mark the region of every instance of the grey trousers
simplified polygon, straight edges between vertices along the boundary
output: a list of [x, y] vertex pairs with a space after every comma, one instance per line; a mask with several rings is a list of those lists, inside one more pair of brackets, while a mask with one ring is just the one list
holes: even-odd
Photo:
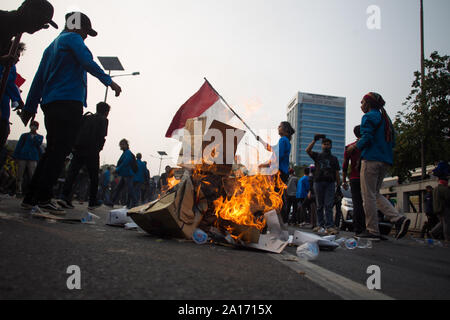
[[378, 209], [382, 212], [391, 223], [394, 223], [403, 217], [392, 205], [385, 197], [380, 194], [381, 187], [389, 166], [385, 163], [376, 161], [371, 161], [363, 160], [361, 166], [361, 192], [365, 214], [367, 231], [373, 234], [380, 235], [379, 228]]
[[31, 179], [37, 166], [37, 161], [22, 160], [18, 160], [18, 170], [16, 183], [16, 192], [18, 193], [22, 193], [23, 175], [24, 177], [25, 170], [28, 170], [29, 178]]

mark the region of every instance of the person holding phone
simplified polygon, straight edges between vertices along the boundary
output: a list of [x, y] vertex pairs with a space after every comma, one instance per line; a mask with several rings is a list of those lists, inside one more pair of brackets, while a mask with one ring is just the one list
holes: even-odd
[[[340, 167], [338, 159], [331, 153], [332, 145], [332, 140], [325, 137], [325, 135], [317, 134], [306, 150], [307, 154], [314, 160], [316, 169], [314, 176], [314, 190], [316, 197], [317, 211], [318, 225], [314, 230], [316, 232], [324, 228], [326, 234], [333, 235], [338, 234], [338, 229], [334, 227], [333, 213], [333, 209], [336, 187], [340, 187]], [[322, 140], [322, 152], [318, 153], [312, 151], [317, 141]]]

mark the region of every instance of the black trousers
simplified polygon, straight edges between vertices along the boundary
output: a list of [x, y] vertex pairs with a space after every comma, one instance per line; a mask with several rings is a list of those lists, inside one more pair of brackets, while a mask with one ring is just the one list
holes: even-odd
[[97, 197], [99, 177], [98, 178], [99, 170], [99, 152], [93, 152], [90, 154], [83, 154], [78, 152], [74, 152], [72, 160], [68, 170], [68, 174], [66, 180], [64, 184], [63, 193], [63, 197], [67, 200], [72, 200], [72, 196], [73, 186], [80, 171], [84, 167], [86, 167], [89, 177], [90, 181], [89, 198], [89, 204], [92, 205], [96, 204]]
[[292, 217], [290, 222], [297, 223], [299, 223], [298, 215], [297, 210], [298, 212], [298, 201], [300, 200], [295, 197], [297, 196], [287, 196], [287, 206], [286, 210], [288, 222], [289, 222], [289, 215], [291, 207], [292, 207], [293, 211]]
[[365, 215], [363, 206], [363, 202], [361, 194], [361, 188], [360, 179], [351, 179], [350, 182], [352, 196], [353, 208], [353, 230], [356, 234], [361, 233], [366, 230]]
[[[288, 223], [288, 217], [289, 213], [287, 207], [287, 193], [285, 189], [282, 196], [283, 201], [283, 205], [281, 209], [281, 215], [282, 219], [285, 224]], [[280, 177], [284, 184], [287, 184], [289, 178], [289, 174], [283, 173], [280, 169]], [[276, 192], [279, 192], [277, 191], [279, 190], [275, 189]]]
[[74, 145], [81, 123], [83, 112], [83, 103], [76, 101], [58, 101], [42, 106], [44, 117], [45, 126], [47, 131], [46, 141], [47, 139], [47, 147], [45, 152], [38, 164], [30, 184], [30, 188], [23, 202], [34, 204], [38, 202], [46, 202], [52, 199], [52, 188], [56, 182], [63, 168], [66, 157], [70, 154]]

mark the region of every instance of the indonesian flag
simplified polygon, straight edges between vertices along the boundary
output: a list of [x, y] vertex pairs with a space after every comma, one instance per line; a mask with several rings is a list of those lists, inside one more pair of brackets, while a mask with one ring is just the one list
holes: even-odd
[[234, 115], [225, 104], [220, 97], [207, 81], [205, 81], [201, 88], [187, 101], [182, 105], [175, 115], [166, 134], [167, 139], [177, 136], [182, 136], [187, 120], [201, 117], [206, 119], [206, 129], [210, 127], [211, 123], [216, 120], [227, 123], [234, 117]]

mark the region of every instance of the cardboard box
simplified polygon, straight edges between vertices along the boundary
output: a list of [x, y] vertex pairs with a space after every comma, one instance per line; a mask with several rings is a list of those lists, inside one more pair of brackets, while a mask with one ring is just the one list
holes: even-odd
[[202, 214], [194, 209], [194, 191], [191, 179], [185, 177], [175, 192], [171, 192], [160, 199], [149, 204], [131, 209], [128, 214], [139, 227], [148, 233], [160, 236], [168, 236], [178, 238], [182, 238], [191, 239], [194, 231], [198, 226], [203, 218]]
[[[182, 140], [183, 145], [178, 161], [178, 165], [185, 168], [192, 169], [196, 166], [191, 163], [202, 164], [202, 170], [213, 174], [225, 176], [230, 174], [232, 170], [238, 145], [246, 132], [216, 120], [213, 121], [207, 131], [202, 133], [201, 137], [194, 131], [195, 121], [202, 121], [202, 126], [206, 125], [206, 118], [200, 118], [196, 119], [189, 119], [184, 127], [192, 136], [184, 136]], [[185, 152], [191, 153], [185, 156]], [[201, 142], [201, 147], [198, 146]]]

